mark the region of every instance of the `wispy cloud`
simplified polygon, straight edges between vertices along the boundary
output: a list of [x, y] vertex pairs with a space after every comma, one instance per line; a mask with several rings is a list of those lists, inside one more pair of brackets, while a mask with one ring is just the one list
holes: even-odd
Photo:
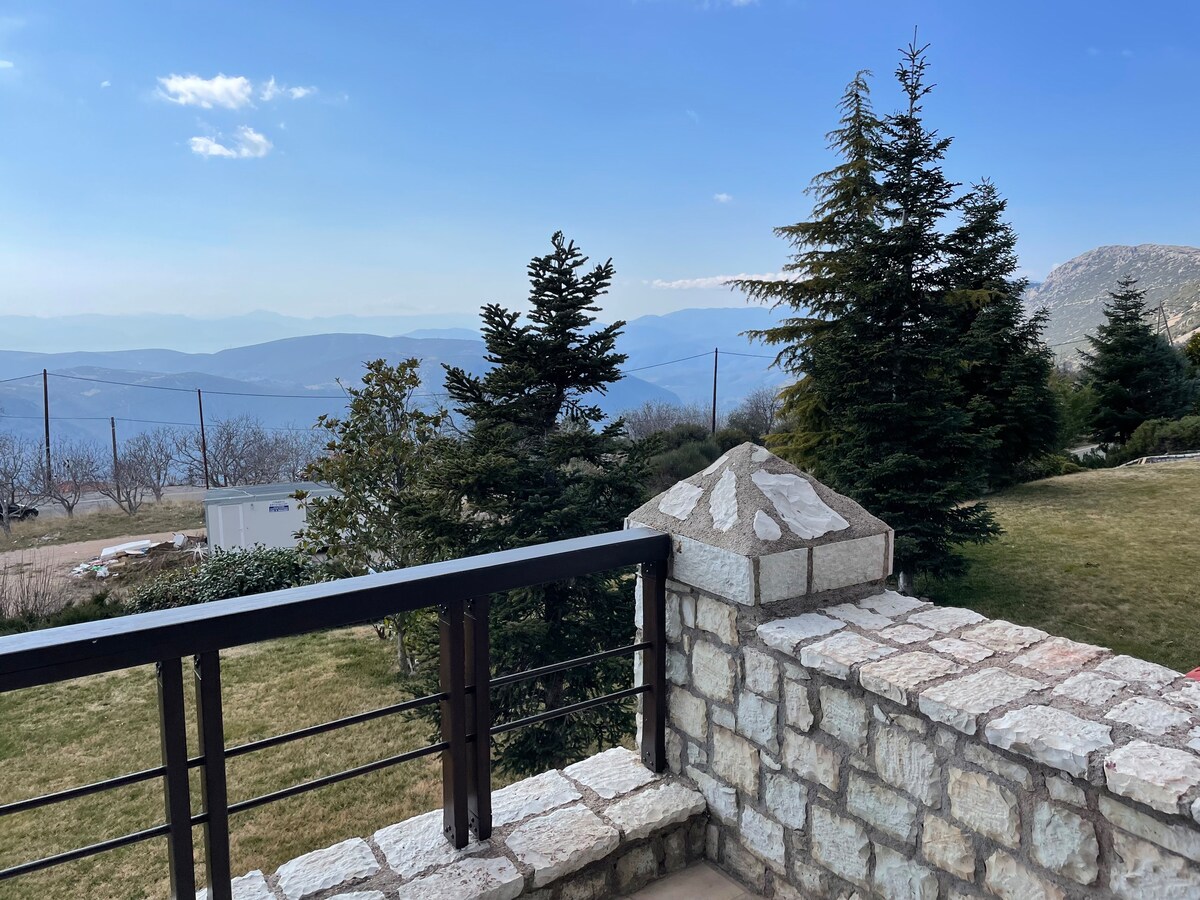
[[728, 204], [733, 200], [733, 196], [727, 193], [721, 192], [714, 194], [712, 199], [719, 204]]
[[13, 62], [9, 60], [0, 59], [0, 69], [11, 69], [15, 67]]
[[111, 87], [111, 81], [105, 80], [100, 83], [100, 88], [107, 88]]
[[279, 84], [273, 76], [262, 85], [259, 96], [262, 101], [269, 102], [281, 97], [287, 97], [294, 100], [302, 99], [316, 92], [317, 88], [310, 86], [302, 86], [290, 87], [286, 85]]
[[651, 286], [656, 289], [677, 290], [710, 289], [728, 286], [729, 282], [736, 280], [745, 280], [784, 281], [789, 277], [782, 273], [775, 273], [753, 274], [741, 273], [743, 274], [724, 275], [667, 281], [669, 280], [656, 279], [651, 282]]
[[700, 120], [699, 114], [695, 111], [691, 109], [685, 110], [685, 114], [694, 124], [699, 124]]
[[172, 75], [158, 78], [160, 96], [175, 104], [195, 106], [208, 109], [219, 107], [236, 110], [251, 104], [253, 89], [250, 81], [242, 76], [227, 77], [223, 73], [208, 79], [195, 75]]
[[233, 140], [227, 143], [222, 143], [216, 139], [200, 136], [192, 137], [188, 142], [193, 153], [203, 157], [232, 158], [260, 158], [266, 156], [274, 146], [264, 135], [247, 126], [240, 126], [237, 131]]

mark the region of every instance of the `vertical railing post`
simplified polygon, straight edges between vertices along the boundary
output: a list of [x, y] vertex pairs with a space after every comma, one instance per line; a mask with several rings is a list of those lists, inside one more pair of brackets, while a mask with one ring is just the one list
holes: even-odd
[[167, 837], [171, 893], [172, 900], [194, 900], [196, 891], [193, 852], [187, 743], [187, 732], [181, 659], [172, 659], [157, 663], [157, 674], [162, 762], [165, 769], [164, 784], [166, 823], [170, 830]]
[[194, 656], [194, 667], [197, 709], [197, 723], [200, 751], [205, 762], [200, 770], [200, 785], [203, 810], [206, 814], [204, 830], [206, 870], [209, 900], [232, 900], [227, 781], [219, 651], [210, 651]]
[[667, 767], [665, 739], [666, 721], [666, 692], [667, 688], [666, 667], [666, 592], [665, 587], [666, 561], [652, 561], [641, 564], [640, 583], [643, 618], [643, 641], [652, 644], [650, 648], [642, 651], [642, 665], [647, 691], [642, 694], [642, 722], [641, 753], [643, 763], [654, 772], [663, 772]]
[[448, 696], [441, 701], [441, 737], [450, 746], [442, 752], [443, 772], [443, 832], [456, 849], [464, 848], [469, 840], [468, 794], [468, 754], [466, 741], [464, 615], [464, 605], [462, 599], [454, 599], [439, 609], [440, 661], [440, 691]]
[[475, 738], [469, 749], [470, 762], [468, 766], [468, 811], [471, 830], [479, 840], [487, 840], [492, 833], [490, 736], [491, 722], [490, 691], [490, 648], [489, 619], [490, 597], [485, 596], [467, 600], [464, 616], [465, 642], [465, 680], [475, 688], [467, 707], [468, 729], [474, 732]]

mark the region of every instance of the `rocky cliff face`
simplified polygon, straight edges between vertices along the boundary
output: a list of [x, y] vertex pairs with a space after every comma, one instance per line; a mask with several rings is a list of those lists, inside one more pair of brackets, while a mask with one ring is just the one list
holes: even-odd
[[1063, 345], [1067, 342], [1080, 341], [1103, 321], [1103, 306], [1108, 292], [1114, 288], [1118, 278], [1129, 274], [1139, 280], [1138, 286], [1147, 291], [1147, 301], [1151, 308], [1163, 304], [1173, 340], [1179, 342], [1200, 329], [1200, 248], [1144, 244], [1135, 246], [1105, 246], [1087, 252], [1055, 268], [1041, 284], [1030, 288], [1026, 296], [1027, 307], [1031, 310], [1046, 306], [1052, 315], [1045, 339], [1052, 344], [1060, 344], [1054, 350], [1061, 356], [1072, 356], [1084, 343]]

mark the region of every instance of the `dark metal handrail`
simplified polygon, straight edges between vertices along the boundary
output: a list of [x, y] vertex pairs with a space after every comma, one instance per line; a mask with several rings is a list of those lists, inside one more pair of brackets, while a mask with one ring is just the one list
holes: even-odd
[[[444, 832], [456, 847], [466, 846], [469, 832], [484, 840], [491, 834], [490, 739], [481, 739], [635, 696], [643, 697], [642, 759], [653, 771], [665, 770], [665, 573], [671, 545], [668, 535], [639, 528], [257, 595], [0, 638], [0, 693], [153, 663], [157, 669], [162, 766], [0, 806], [1, 817], [158, 778], [164, 780], [165, 824], [0, 870], [1, 881], [166, 835], [173, 898], [191, 900], [195, 891], [192, 828], [202, 825], [211, 900], [230, 900], [229, 815], [435, 753], [442, 753]], [[393, 614], [431, 607], [439, 609], [440, 692], [232, 747], [225, 746], [219, 652], [237, 646], [377, 620]], [[489, 661], [488, 602], [491, 594], [639, 564], [641, 568], [643, 635], [638, 643], [492, 679]], [[227, 759], [433, 704], [441, 706], [441, 741], [250, 799], [229, 803], [226, 779]], [[489, 695], [492, 687], [515, 683], [634, 653], [642, 653], [645, 683], [500, 724], [492, 724]], [[188, 758], [182, 658], [193, 655], [200, 755]], [[202, 804], [198, 814], [192, 811], [188, 772], [199, 768]]]

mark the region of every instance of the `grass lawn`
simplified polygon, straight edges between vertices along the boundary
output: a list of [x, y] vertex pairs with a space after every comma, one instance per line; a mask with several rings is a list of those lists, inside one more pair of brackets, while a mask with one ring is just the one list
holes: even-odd
[[[160, 764], [154, 669], [144, 668], [0, 695], [0, 804]], [[222, 654], [227, 745], [231, 746], [374, 708], [404, 698], [397, 683], [392, 646], [365, 627], [272, 642]], [[252, 810], [232, 818], [233, 871], [236, 876], [257, 868], [269, 873], [287, 859], [441, 806], [440, 759], [435, 755]], [[230, 800], [237, 801], [428, 744], [429, 724], [405, 717], [389, 717], [235, 759], [229, 762]], [[0, 819], [0, 868], [156, 825], [164, 820], [161, 781], [151, 782]], [[84, 897], [90, 900], [130, 900], [168, 895], [164, 839], [159, 839], [0, 884], [1, 900]], [[193, 723], [190, 752], [197, 753]], [[201, 829], [196, 829], [199, 860]]]
[[44, 516], [32, 521], [13, 523], [11, 536], [6, 536], [0, 531], [0, 552], [35, 548], [55, 544], [61, 544], [120, 537], [133, 534], [150, 534], [169, 531], [192, 532], [204, 528], [204, 519], [201, 503], [192, 501], [174, 502], [168, 501], [161, 503], [146, 502], [132, 518], [120, 510], [110, 509], [78, 514], [73, 518], [58, 516]]
[[987, 499], [1005, 533], [990, 544], [967, 549], [972, 570], [962, 579], [918, 584], [919, 592], [942, 603], [972, 608], [987, 616], [1038, 627], [1054, 634], [1100, 645], [1184, 671], [1200, 666], [1200, 463], [1173, 463], [1087, 472], [1026, 484]]

